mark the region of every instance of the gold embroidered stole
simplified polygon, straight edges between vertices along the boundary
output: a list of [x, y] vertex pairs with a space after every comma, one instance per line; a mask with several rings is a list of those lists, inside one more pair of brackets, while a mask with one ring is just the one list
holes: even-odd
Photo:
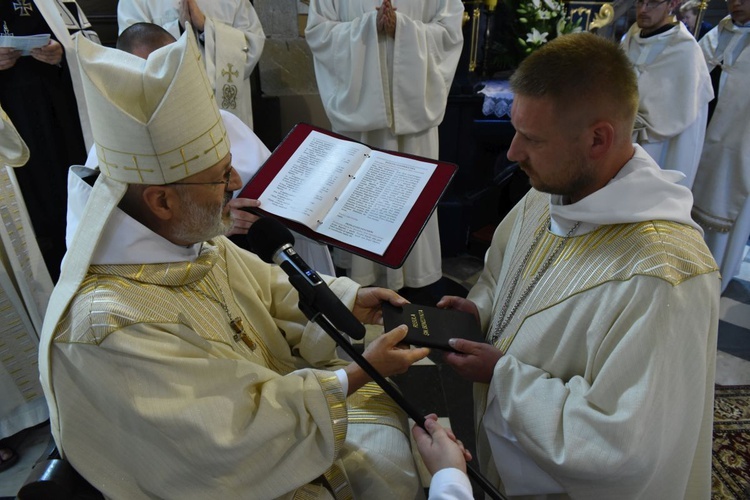
[[[718, 270], [715, 262], [698, 231], [690, 226], [670, 221], [648, 221], [637, 223], [605, 225], [587, 234], [571, 237], [518, 309], [516, 313], [494, 345], [505, 353], [526, 319], [575, 295], [610, 281], [626, 281], [635, 276], [650, 276], [665, 280], [674, 286], [690, 278]], [[532, 191], [526, 199], [521, 223], [523, 229], [512, 252], [510, 264], [499, 286], [494, 311], [497, 315], [507, 297], [508, 286], [539, 230], [544, 231], [521, 276], [509, 304], [514, 305], [538, 272], [541, 265], [554, 250], [563, 237], [557, 236], [541, 226], [547, 222], [549, 210], [549, 196]], [[496, 318], [487, 333], [490, 339], [495, 325], [503, 318]]]
[[[235, 301], [227, 280], [225, 249], [220, 239], [216, 246], [205, 242], [197, 261], [159, 264], [127, 265], [92, 265], [76, 296], [58, 325], [54, 338], [54, 342], [74, 342], [99, 344], [111, 333], [137, 323], [183, 324], [207, 340], [226, 344], [245, 357], [253, 356], [253, 361], [265, 366], [280, 374], [290, 373], [296, 368], [281, 361], [272, 355], [262, 336], [253, 328], [253, 323]], [[229, 316], [242, 318], [247, 333], [258, 346], [254, 352], [243, 342], [237, 342], [222, 303], [227, 307]]]

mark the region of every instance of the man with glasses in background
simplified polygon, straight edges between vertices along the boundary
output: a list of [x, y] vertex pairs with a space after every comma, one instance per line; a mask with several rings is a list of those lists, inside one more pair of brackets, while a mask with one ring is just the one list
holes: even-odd
[[622, 45], [634, 65], [638, 78], [640, 101], [633, 134], [633, 141], [638, 143], [651, 155], [661, 168], [679, 170], [687, 176], [680, 183], [688, 187], [692, 186], [703, 146], [708, 112], [708, 103], [713, 97], [710, 79], [697, 42], [685, 26], [674, 19], [671, 12], [679, 5], [679, 0], [637, 0], [635, 4], [637, 16], [636, 22], [623, 38]]

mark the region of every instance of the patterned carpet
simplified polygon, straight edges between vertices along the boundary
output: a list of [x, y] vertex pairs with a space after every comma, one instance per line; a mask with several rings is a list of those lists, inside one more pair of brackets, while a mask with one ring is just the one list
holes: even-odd
[[712, 499], [745, 499], [750, 498], [750, 386], [717, 386], [715, 394], [714, 409], [714, 435], [712, 469]]

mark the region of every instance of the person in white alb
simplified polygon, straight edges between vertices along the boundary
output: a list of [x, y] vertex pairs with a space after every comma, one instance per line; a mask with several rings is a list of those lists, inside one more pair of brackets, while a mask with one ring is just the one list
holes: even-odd
[[18, 462], [20, 454], [5, 440], [23, 430], [41, 423], [48, 419], [49, 415], [39, 379], [37, 356], [43, 317], [54, 284], [44, 264], [41, 252], [35, 240], [28, 213], [16, 179], [14, 169], [23, 167], [29, 159], [29, 149], [0, 106], [0, 352], [0, 395], [0, 473]]
[[663, 169], [678, 170], [686, 175], [680, 183], [690, 188], [693, 183], [703, 144], [708, 113], [708, 102], [714, 97], [710, 78], [696, 40], [683, 23], [675, 22], [671, 13], [679, 2], [675, 0], [636, 0], [636, 21], [624, 37], [622, 46], [633, 63], [637, 74], [640, 102], [634, 129], [633, 140], [642, 146]]
[[708, 127], [704, 149], [693, 190], [695, 201], [693, 215], [704, 229], [706, 241], [720, 267], [722, 278], [722, 291], [726, 288], [739, 269], [750, 234], [750, 97], [747, 92], [750, 79], [750, 3], [746, 0], [729, 0], [726, 5], [731, 13], [703, 38], [700, 44], [710, 71], [721, 67], [715, 110]]
[[255, 10], [249, 0], [119, 0], [117, 7], [119, 33], [137, 22], [148, 22], [160, 25], [175, 37], [179, 37], [188, 21], [197, 33], [208, 76], [219, 107], [237, 116], [252, 129], [253, 124], [250, 76], [261, 56], [265, 41], [265, 35]]
[[[305, 36], [314, 58], [315, 73], [322, 102], [334, 131], [373, 147], [437, 159], [439, 154], [437, 126], [443, 121], [448, 95], [463, 45], [462, 27], [463, 3], [455, 0], [311, 0]], [[346, 270], [348, 276], [362, 285], [374, 284], [397, 290], [403, 287], [419, 288], [434, 283], [442, 277], [442, 270], [438, 222], [436, 213], [430, 218], [402, 268], [390, 269], [358, 256], [334, 250], [334, 263]]]
[[444, 297], [437, 306], [474, 313], [486, 334], [487, 344], [451, 338], [456, 353], [445, 354], [446, 362], [474, 384], [478, 460], [484, 475], [511, 496], [536, 495], [540, 498], [705, 499], [710, 497], [713, 401], [719, 307], [719, 273], [698, 226], [691, 218], [692, 197], [689, 189], [677, 183], [680, 173], [661, 169], [642, 147], [630, 141], [638, 104], [637, 78], [625, 53], [616, 44], [588, 32], [557, 37], [524, 60], [510, 80], [514, 95], [511, 117], [516, 132], [507, 155], [529, 176], [532, 188], [497, 227], [479, 279], [466, 298]]

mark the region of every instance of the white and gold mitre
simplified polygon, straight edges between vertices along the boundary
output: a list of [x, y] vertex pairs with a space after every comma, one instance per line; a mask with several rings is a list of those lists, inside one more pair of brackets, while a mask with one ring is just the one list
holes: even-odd
[[164, 184], [177, 181], [213, 166], [229, 153], [229, 142], [192, 30], [187, 30], [178, 41], [152, 52], [146, 59], [118, 50], [101, 46], [81, 37], [77, 39], [77, 49], [80, 62], [84, 92], [88, 107], [101, 173], [108, 177], [127, 184]]

